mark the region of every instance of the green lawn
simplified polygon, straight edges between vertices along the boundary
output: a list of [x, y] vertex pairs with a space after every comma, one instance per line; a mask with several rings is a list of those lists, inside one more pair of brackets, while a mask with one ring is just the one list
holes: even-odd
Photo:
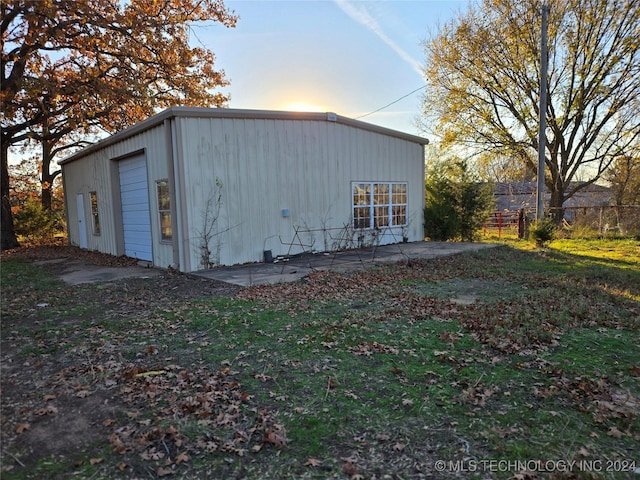
[[[78, 306], [83, 290], [73, 291], [20, 260], [3, 261], [3, 339], [11, 342], [18, 364], [55, 361], [57, 382], [67, 382], [71, 391], [105, 395], [119, 409], [99, 426], [104, 437], [71, 458], [47, 456], [31, 463], [21, 439], [3, 447], [3, 478], [62, 478], [73, 474], [82, 478], [402, 478], [559, 478], [571, 471], [579, 478], [639, 478], [633, 471], [640, 463], [640, 243], [636, 240], [584, 241], [558, 240], [542, 251], [520, 241], [476, 253], [427, 261], [375, 267], [365, 272], [346, 274], [318, 272], [298, 283], [248, 288], [231, 297], [172, 300], [145, 313], [131, 309], [116, 316], [94, 301]], [[40, 418], [31, 411], [9, 422], [37, 424]], [[34, 291], [51, 306], [33, 310]]]

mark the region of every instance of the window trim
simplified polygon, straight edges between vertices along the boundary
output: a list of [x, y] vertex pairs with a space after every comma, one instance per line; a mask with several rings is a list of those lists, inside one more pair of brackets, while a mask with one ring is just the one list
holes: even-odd
[[[173, 222], [171, 206], [171, 198], [168, 179], [160, 179], [156, 181], [156, 195], [158, 215], [158, 223], [160, 235], [160, 243], [171, 243], [173, 240]], [[168, 216], [169, 222], [169, 226], [171, 234], [169, 236], [165, 236], [165, 230], [163, 226], [163, 216]], [[160, 188], [166, 188], [166, 194], [167, 208], [162, 209], [161, 193]]]
[[[408, 225], [408, 182], [404, 181], [351, 181], [352, 227], [356, 230], [370, 230], [401, 227]], [[394, 193], [394, 186], [403, 186], [403, 191]], [[404, 197], [404, 202], [396, 200], [396, 196]], [[394, 223], [400, 218], [404, 218], [404, 223]], [[386, 209], [386, 215], [380, 216], [384, 209]], [[365, 222], [369, 225], [364, 226]]]

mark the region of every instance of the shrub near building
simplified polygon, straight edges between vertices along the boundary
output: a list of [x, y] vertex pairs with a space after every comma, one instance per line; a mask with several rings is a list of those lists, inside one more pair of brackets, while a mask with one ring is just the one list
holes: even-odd
[[469, 170], [467, 163], [463, 161], [458, 161], [450, 164], [439, 163], [430, 170], [425, 181], [425, 203], [424, 218], [425, 234], [429, 239], [438, 241], [453, 240], [473, 241], [493, 210], [494, 205], [493, 188], [492, 184], [481, 181], [479, 177]]
[[45, 209], [42, 204], [39, 198], [29, 197], [24, 202], [14, 213], [15, 230], [17, 235], [21, 237], [21, 241], [26, 241], [27, 243], [40, 245], [51, 243], [54, 239], [56, 233], [62, 230], [63, 220], [58, 212]]

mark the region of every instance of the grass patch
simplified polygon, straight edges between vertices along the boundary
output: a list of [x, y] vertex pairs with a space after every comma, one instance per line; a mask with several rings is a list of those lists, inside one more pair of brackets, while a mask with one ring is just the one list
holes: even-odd
[[[556, 462], [589, 461], [627, 471], [575, 471], [579, 476], [597, 472], [599, 478], [630, 478], [640, 436], [640, 335], [640, 269], [635, 241], [556, 241], [544, 250], [519, 249], [509, 246], [435, 260], [377, 267], [364, 272], [342, 274], [319, 272], [298, 283], [247, 288], [233, 297], [170, 301], [149, 310], [121, 309], [100, 312], [99, 302], [71, 308], [69, 301], [50, 304], [46, 318], [33, 306], [32, 290], [51, 300], [66, 288], [24, 262], [14, 262], [2, 271], [3, 281], [14, 281], [11, 312], [3, 322], [3, 334], [15, 350], [14, 363], [54, 360], [61, 369], [48, 372], [52, 380], [40, 379], [40, 396], [51, 393], [80, 402], [78, 392], [106, 395], [119, 406], [98, 423], [111, 447], [76, 461], [94, 478], [130, 478], [169, 475], [180, 478], [369, 478], [392, 474], [399, 478], [458, 478], [471, 461], [483, 461], [481, 470], [465, 471], [468, 478], [509, 478], [517, 474], [545, 476], [549, 473], [492, 468], [489, 461]], [[68, 461], [51, 465], [47, 459], [23, 469], [4, 454], [8, 478], [32, 478], [73, 473]], [[16, 414], [14, 423], [43, 421], [32, 410]], [[18, 441], [8, 446], [10, 455], [25, 459]], [[88, 291], [76, 287], [70, 294], [79, 300]], [[104, 459], [92, 466], [88, 460], [97, 454]], [[33, 321], [28, 326], [16, 320], [25, 315]], [[447, 462], [440, 472], [437, 460]]]

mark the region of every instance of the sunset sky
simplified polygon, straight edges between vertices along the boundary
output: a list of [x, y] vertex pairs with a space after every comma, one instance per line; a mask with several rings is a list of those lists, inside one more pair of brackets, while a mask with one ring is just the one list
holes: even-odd
[[224, 70], [232, 85], [222, 90], [232, 96], [228, 107], [250, 109], [330, 111], [349, 117], [356, 118], [378, 109], [407, 95], [404, 99], [377, 113], [361, 118], [361, 120], [414, 134], [419, 133], [414, 121], [420, 112], [421, 90], [409, 94], [425, 85], [420, 71], [424, 61], [423, 42], [453, 15], [467, 8], [468, 0], [391, 0], [381, 1], [359, 0], [228, 0], [224, 3], [240, 16], [236, 29], [227, 29], [217, 24], [195, 28], [191, 40], [193, 44], [207, 47], [215, 53], [217, 68]]

